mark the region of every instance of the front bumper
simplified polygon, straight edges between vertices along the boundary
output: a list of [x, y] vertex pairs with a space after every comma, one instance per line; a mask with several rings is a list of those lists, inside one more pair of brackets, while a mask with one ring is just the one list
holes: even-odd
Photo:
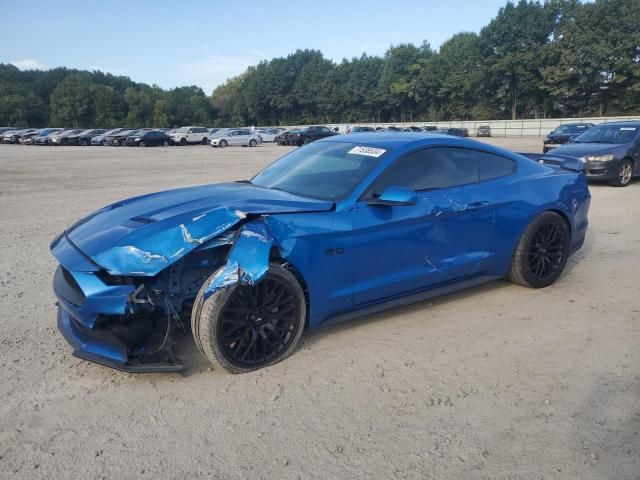
[[[52, 246], [52, 252], [61, 264], [54, 274], [53, 289], [58, 301], [58, 328], [68, 342], [73, 347], [75, 356], [113, 368], [129, 372], [175, 372], [184, 370], [184, 366], [179, 360], [175, 359], [169, 349], [160, 352], [138, 341], [131, 341], [136, 335], [147, 339], [152, 323], [146, 317], [131, 315], [135, 306], [130, 301], [136, 287], [130, 284], [120, 285], [108, 285], [100, 276], [99, 268], [87, 258], [63, 235]], [[169, 333], [171, 327], [170, 319], [165, 327]]]
[[587, 178], [595, 180], [611, 180], [617, 177], [621, 164], [621, 160], [611, 160], [613, 161], [590, 162], [584, 162], [584, 172]]

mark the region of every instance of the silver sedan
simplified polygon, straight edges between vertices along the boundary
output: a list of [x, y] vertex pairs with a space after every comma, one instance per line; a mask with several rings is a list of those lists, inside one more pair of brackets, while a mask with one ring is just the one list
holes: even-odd
[[218, 147], [223, 148], [229, 146], [238, 146], [236, 145], [254, 147], [261, 143], [258, 135], [249, 130], [241, 129], [233, 130], [226, 132], [222, 135], [211, 138], [209, 142], [212, 147]]

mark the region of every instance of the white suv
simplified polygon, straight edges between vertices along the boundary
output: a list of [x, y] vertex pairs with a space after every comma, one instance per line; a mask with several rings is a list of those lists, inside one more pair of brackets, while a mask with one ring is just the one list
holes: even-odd
[[210, 130], [204, 127], [190, 126], [185, 126], [168, 134], [175, 144], [183, 145], [192, 144], [207, 144]]

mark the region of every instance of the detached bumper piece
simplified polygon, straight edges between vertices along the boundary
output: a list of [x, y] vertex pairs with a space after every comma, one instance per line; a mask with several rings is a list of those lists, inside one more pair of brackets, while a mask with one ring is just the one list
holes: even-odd
[[58, 307], [58, 328], [65, 338], [74, 349], [73, 355], [81, 359], [96, 363], [125, 372], [134, 373], [179, 372], [184, 371], [185, 367], [180, 360], [171, 357], [169, 351], [165, 361], [142, 361], [136, 358], [129, 359], [127, 345], [108, 331], [92, 330], [87, 329], [62, 308]]
[[[110, 284], [99, 271], [87, 271], [87, 259], [63, 236], [52, 249], [58, 260], [64, 260], [55, 273], [53, 285], [55, 294], [58, 299], [58, 328], [74, 350], [73, 354], [77, 357], [127, 372], [177, 372], [185, 370], [183, 363], [172, 354], [177, 333], [185, 328], [175, 311], [170, 311], [168, 315], [165, 310], [154, 305], [144, 291], [144, 285], [124, 284]], [[68, 270], [65, 266], [73, 266], [81, 271]]]

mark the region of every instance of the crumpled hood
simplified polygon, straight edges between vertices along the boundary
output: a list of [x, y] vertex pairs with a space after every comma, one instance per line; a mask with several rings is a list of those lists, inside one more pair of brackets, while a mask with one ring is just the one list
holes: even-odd
[[626, 145], [614, 144], [590, 143], [571, 143], [556, 148], [553, 150], [553, 154], [569, 156], [579, 158], [589, 155], [600, 155], [611, 154], [618, 155], [620, 151], [624, 151], [626, 149]]
[[194, 249], [232, 227], [250, 214], [295, 213], [330, 210], [333, 206], [332, 202], [311, 199], [290, 194], [282, 191], [259, 187], [246, 183], [234, 182], [223, 184], [197, 186], [160, 192], [133, 198], [113, 204], [95, 212], [71, 227], [65, 232], [68, 239], [81, 251], [96, 263], [114, 275], [155, 275]]

